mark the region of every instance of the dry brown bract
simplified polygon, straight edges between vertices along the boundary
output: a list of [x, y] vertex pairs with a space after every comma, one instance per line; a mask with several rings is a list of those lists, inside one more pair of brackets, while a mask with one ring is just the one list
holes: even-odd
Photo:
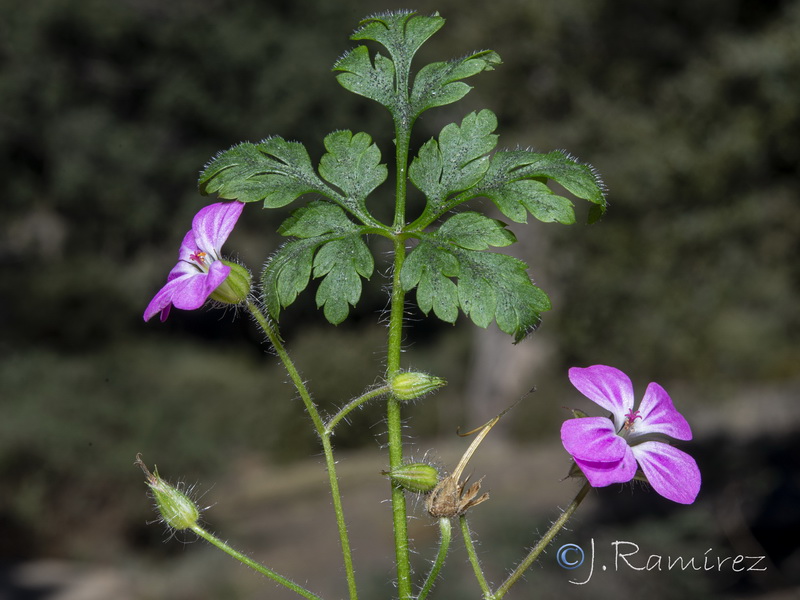
[[489, 494], [485, 493], [478, 497], [482, 479], [475, 482], [464, 493], [464, 489], [470, 477], [459, 483], [455, 473], [444, 478], [430, 494], [426, 500], [426, 508], [431, 516], [435, 518], [450, 518], [462, 515], [471, 508], [489, 499]]
[[[459, 483], [459, 479], [470, 458], [489, 431], [506, 411], [505, 411], [481, 427], [478, 435], [461, 458], [455, 470], [449, 475], [443, 478], [426, 499], [426, 509], [433, 518], [450, 518], [463, 515], [469, 509], [489, 499], [489, 494], [485, 493], [479, 496], [482, 478], [465, 489], [469, 480], [469, 476]], [[478, 430], [474, 430], [462, 435], [469, 435]]]

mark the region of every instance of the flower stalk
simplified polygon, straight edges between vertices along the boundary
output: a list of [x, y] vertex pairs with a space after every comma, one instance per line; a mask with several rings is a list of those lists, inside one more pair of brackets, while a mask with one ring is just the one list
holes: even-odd
[[449, 548], [452, 535], [451, 531], [452, 529], [451, 521], [448, 517], [439, 519], [440, 535], [439, 549], [431, 569], [416, 599], [417, 600], [425, 600], [432, 588], [445, 561]]
[[336, 471], [336, 464], [330, 439], [331, 431], [326, 428], [318, 409], [312, 398], [295, 365], [285, 348], [277, 330], [254, 302], [248, 300], [247, 308], [271, 343], [299, 394], [313, 423], [322, 444], [329, 478], [329, 482], [346, 575], [350, 600], [357, 600], [358, 596], [351, 550], [347, 526], [345, 521], [338, 478]]
[[322, 598], [276, 572], [261, 564], [235, 549], [204, 529], [198, 525], [194, 525], [191, 529], [195, 534], [250, 568], [309, 600], [322, 600]]
[[492, 600], [500, 600], [516, 582], [521, 578], [524, 573], [538, 558], [541, 553], [551, 542], [577, 509], [592, 487], [587, 481], [570, 504], [554, 522], [545, 534], [502, 584], [499, 586], [495, 592], [486, 597]]

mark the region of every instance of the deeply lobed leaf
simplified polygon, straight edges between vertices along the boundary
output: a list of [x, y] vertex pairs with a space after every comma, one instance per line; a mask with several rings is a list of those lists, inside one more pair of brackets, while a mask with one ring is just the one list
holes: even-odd
[[443, 26], [445, 20], [436, 13], [430, 16], [424, 16], [411, 11], [400, 11], [377, 15], [364, 20], [350, 39], [357, 40], [370, 40], [382, 44], [389, 53], [389, 59], [378, 52], [372, 62], [367, 46], [359, 46], [344, 55], [334, 66], [334, 70], [341, 72], [336, 78], [342, 86], [351, 91], [374, 100], [387, 107], [396, 117], [412, 124], [424, 110], [458, 101], [472, 88], [461, 80], [487, 70], [491, 70], [502, 61], [494, 51], [485, 50], [460, 58], [445, 62], [436, 62], [423, 67], [415, 76], [413, 86], [409, 93], [408, 87], [411, 77], [411, 61], [421, 45]]
[[415, 77], [410, 99], [412, 120], [427, 109], [456, 102], [465, 96], [472, 88], [461, 80], [485, 71], [493, 70], [495, 66], [501, 63], [499, 55], [491, 50], [485, 50], [468, 56], [446, 62], [439, 62], [428, 64], [419, 71]]
[[245, 142], [219, 154], [206, 166], [199, 179], [199, 189], [202, 194], [216, 193], [222, 198], [247, 202], [263, 201], [266, 208], [283, 207], [305, 193], [318, 193], [330, 197], [335, 195], [317, 176], [311, 164], [310, 158], [304, 146], [298, 142], [288, 142], [280, 137], [273, 137], [256, 144]]
[[316, 201], [294, 211], [279, 229], [281, 234], [299, 237], [282, 246], [267, 263], [262, 274], [262, 285], [265, 302], [271, 316], [277, 320], [281, 309], [289, 306], [308, 285], [312, 276], [323, 279], [318, 288], [316, 297], [317, 305], [324, 308], [325, 317], [333, 324], [341, 323], [347, 316], [350, 305], [355, 305], [359, 299], [362, 291], [361, 277], [369, 279], [374, 269], [373, 258], [362, 238], [363, 229], [351, 221], [339, 206], [325, 201]]
[[526, 150], [498, 151], [492, 158], [491, 163], [482, 182], [470, 191], [461, 201], [474, 197], [485, 196], [492, 200], [504, 215], [517, 222], [526, 222], [528, 212], [541, 221], [569, 224], [576, 222], [571, 200], [555, 194], [544, 181], [553, 180], [577, 197], [593, 203], [597, 208], [597, 218], [604, 212], [606, 205], [603, 185], [591, 168], [561, 151], [542, 154]]
[[324, 144], [328, 152], [320, 159], [319, 170], [320, 174], [325, 180], [339, 188], [344, 194], [344, 201], [366, 222], [369, 218], [366, 206], [366, 198], [373, 190], [386, 180], [388, 173], [387, 165], [380, 164], [381, 154], [379, 149], [367, 133], [353, 133], [349, 131], [337, 131], [326, 136]]
[[425, 194], [427, 202], [426, 214], [438, 212], [452, 194], [466, 190], [480, 182], [489, 167], [490, 160], [487, 155], [496, 145], [497, 137], [493, 132], [497, 125], [497, 119], [491, 110], [483, 110], [477, 113], [471, 113], [463, 119], [460, 126], [454, 123], [446, 125], [440, 133], [439, 140], [432, 139], [425, 143], [409, 167], [409, 178]]
[[434, 233], [423, 236], [418, 246], [409, 253], [400, 274], [401, 285], [406, 292], [416, 287], [417, 304], [426, 315], [432, 310], [438, 318], [451, 323], [456, 320], [459, 308], [479, 326], [487, 327], [494, 319], [501, 330], [512, 335], [517, 342], [539, 323], [540, 313], [550, 308], [550, 302], [546, 295], [529, 280], [526, 263], [510, 256], [482, 251], [491, 246], [507, 246], [515, 241], [513, 234], [505, 229], [504, 223], [473, 212], [454, 215]]
[[327, 242], [319, 249], [314, 260], [314, 278], [324, 277], [316, 293], [316, 303], [318, 308], [322, 307], [326, 320], [335, 325], [341, 323], [348, 315], [350, 305], [355, 306], [360, 298], [362, 290], [361, 277], [370, 278], [374, 268], [374, 262], [370, 252], [360, 235], [357, 234]]
[[436, 234], [437, 238], [465, 249], [474, 250], [485, 250], [491, 246], [498, 247], [504, 247], [516, 242], [516, 238], [512, 232], [505, 228], [505, 224], [500, 221], [492, 219], [475, 212], [465, 212], [454, 215], [441, 225]]
[[339, 59], [334, 66], [334, 71], [342, 72], [336, 76], [338, 82], [346, 89], [357, 94], [371, 99], [394, 111], [397, 103], [397, 99], [395, 91], [395, 64], [388, 58], [377, 53], [373, 64], [366, 46], [358, 46]]
[[379, 43], [386, 47], [396, 65], [404, 67], [406, 72], [414, 55], [421, 46], [425, 42], [443, 26], [445, 21], [438, 13], [428, 16], [420, 15], [412, 11], [396, 11], [373, 16], [362, 21], [359, 27], [350, 38], [354, 40], [371, 40]]

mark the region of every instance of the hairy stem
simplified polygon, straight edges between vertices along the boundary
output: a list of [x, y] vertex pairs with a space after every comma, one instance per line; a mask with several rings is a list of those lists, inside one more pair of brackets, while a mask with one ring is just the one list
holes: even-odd
[[498, 600], [504, 596], [512, 585], [518, 581], [523, 574], [536, 560], [542, 552], [550, 543], [560, 530], [566, 523], [581, 503], [588, 493], [591, 487], [587, 481], [578, 493], [571, 503], [553, 523], [549, 529], [530, 552], [509, 576], [490, 597], [494, 600]]
[[345, 568], [350, 600], [357, 600], [358, 596], [348, 532], [345, 520], [332, 446], [330, 440], [330, 432], [326, 430], [325, 426], [316, 405], [313, 401], [307, 388], [284, 346], [275, 326], [261, 311], [255, 303], [248, 300], [247, 307], [273, 346], [297, 390], [313, 423], [322, 444], [328, 473], [333, 505], [340, 539], [343, 560]]
[[416, 600], [424, 600], [432, 588], [439, 573], [443, 565], [448, 552], [451, 539], [451, 522], [449, 518], [439, 518], [440, 534], [440, 540], [439, 549], [436, 558]]
[[390, 385], [386, 385], [373, 389], [354, 399], [349, 402], [343, 407], [332, 417], [328, 421], [325, 425], [325, 433], [330, 435], [337, 424], [348, 415], [351, 411], [365, 403], [377, 397], [384, 395], [390, 391]]
[[221, 540], [197, 525], [191, 528], [193, 532], [210, 543], [250, 568], [267, 577], [293, 591], [299, 595], [310, 600], [322, 600], [321, 597], [311, 592], [299, 585], [236, 550]]
[[[398, 484], [392, 484], [391, 494], [398, 592], [400, 600], [406, 600], [412, 598], [408, 534], [407, 529], [407, 507], [405, 493]], [[399, 276], [405, 256], [404, 240], [398, 238], [394, 244], [395, 255], [388, 342], [387, 365], [387, 381], [391, 381], [400, 369], [400, 361], [403, 321], [404, 293], [400, 284]], [[387, 402], [387, 437], [389, 452], [390, 472], [403, 464], [403, 451], [401, 401], [391, 395]]]
[[[391, 381], [400, 370], [405, 294], [400, 282], [400, 275], [406, 256], [405, 237], [401, 235], [405, 222], [408, 159], [411, 124], [408, 120], [407, 74], [402, 81], [398, 80], [397, 87], [403, 95], [402, 105], [394, 115], [396, 160], [396, 186], [393, 249], [394, 257], [387, 350], [387, 366], [386, 381]], [[398, 485], [393, 483], [391, 493], [398, 595], [401, 600], [409, 600], [412, 596], [412, 588], [407, 525], [407, 506], [404, 490]], [[387, 440], [389, 452], [390, 471], [400, 467], [403, 461], [401, 401], [391, 395], [387, 402]]]
[[467, 519], [464, 514], [459, 517], [462, 535], [471, 565], [472, 565], [474, 573], [485, 598], [491, 598], [491, 593], [490, 588], [482, 569], [474, 545], [471, 532], [468, 525]]

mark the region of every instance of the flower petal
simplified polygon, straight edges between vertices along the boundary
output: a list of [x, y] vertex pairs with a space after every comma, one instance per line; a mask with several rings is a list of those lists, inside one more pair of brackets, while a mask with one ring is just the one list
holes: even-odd
[[186, 263], [189, 263], [193, 261], [192, 256], [200, 250], [194, 231], [190, 230], [185, 236], [179, 248], [179, 261]]
[[620, 430], [624, 423], [626, 414], [633, 409], [634, 401], [633, 386], [627, 375], [615, 368], [603, 365], [596, 365], [585, 368], [574, 367], [569, 369], [569, 378], [573, 385], [588, 398], [603, 408], [613, 413], [616, 431]]
[[220, 249], [233, 229], [244, 207], [243, 203], [236, 201], [217, 203], [205, 207], [198, 212], [193, 219], [192, 230], [196, 238], [197, 248], [213, 255], [215, 259], [219, 259]]
[[684, 504], [689, 504], [693, 503], [700, 489], [701, 479], [700, 472], [695, 460], [688, 454], [668, 444], [655, 441], [650, 441], [632, 447], [632, 451], [653, 489], [667, 499]]
[[639, 407], [639, 415], [642, 419], [634, 424], [636, 436], [651, 433], [661, 433], [680, 440], [692, 440], [691, 428], [685, 418], [676, 410], [670, 397], [664, 389], [657, 383], [650, 383]]
[[143, 317], [145, 321], [149, 321], [155, 314], [161, 312], [161, 321], [166, 320], [175, 292], [185, 284], [184, 279], [192, 277], [192, 273], [188, 272], [182, 275], [176, 273], [177, 265], [170, 274], [167, 284], [160, 289], [145, 309]]
[[172, 298], [172, 304], [177, 308], [184, 310], [194, 310], [200, 308], [205, 302], [209, 296], [227, 277], [230, 272], [230, 267], [219, 261], [215, 261], [211, 265], [208, 273], [197, 271], [193, 274], [179, 280], [180, 284], [175, 287]]
[[621, 437], [616, 435], [613, 422], [605, 417], [587, 417], [567, 420], [561, 426], [561, 438], [565, 449], [574, 457], [584, 460], [602, 462], [616, 462], [623, 458], [628, 450], [628, 443]]
[[579, 466], [589, 482], [594, 487], [604, 487], [616, 483], [624, 483], [632, 480], [635, 475], [637, 467], [635, 457], [626, 444], [626, 453], [621, 460], [613, 462], [605, 462], [587, 461], [575, 458], [575, 462]]

